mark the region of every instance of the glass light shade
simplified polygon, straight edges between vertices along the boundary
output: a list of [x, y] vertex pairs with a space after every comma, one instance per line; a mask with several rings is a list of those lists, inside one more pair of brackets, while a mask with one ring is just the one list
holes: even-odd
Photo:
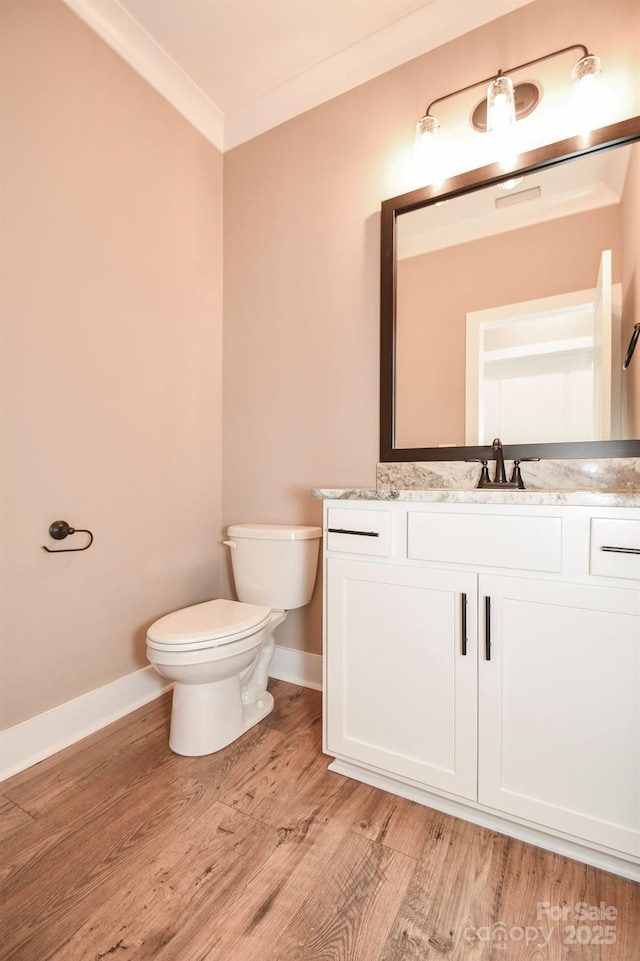
[[606, 122], [606, 116], [609, 106], [608, 99], [600, 81], [601, 67], [600, 59], [593, 55], [587, 55], [579, 60], [573, 68], [572, 77], [574, 84], [574, 95], [571, 107], [573, 119], [580, 130], [584, 133]]
[[499, 132], [507, 129], [516, 122], [513, 84], [510, 78], [500, 75], [493, 80], [489, 86], [487, 96], [487, 132]]
[[435, 117], [428, 115], [424, 115], [418, 122], [416, 129], [416, 141], [418, 146], [425, 147], [432, 143], [439, 129], [440, 125], [438, 121]]
[[601, 72], [601, 63], [599, 57], [592, 55], [587, 55], [579, 60], [574, 67], [572, 73], [572, 80], [577, 84], [589, 86]]
[[435, 183], [440, 180], [440, 172], [443, 160], [438, 147], [438, 133], [440, 125], [436, 118], [427, 114], [418, 121], [416, 132], [416, 142], [414, 158], [417, 178], [422, 183], [428, 182]]

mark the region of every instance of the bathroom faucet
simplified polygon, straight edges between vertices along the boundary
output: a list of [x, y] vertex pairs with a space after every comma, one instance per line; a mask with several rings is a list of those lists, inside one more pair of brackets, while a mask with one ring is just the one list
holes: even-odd
[[525, 490], [525, 486], [520, 469], [521, 460], [532, 461], [540, 458], [523, 458], [514, 460], [511, 478], [507, 481], [502, 444], [500, 438], [494, 438], [491, 448], [495, 462], [495, 469], [493, 481], [489, 476], [488, 458], [481, 461], [482, 467], [481, 474], [477, 486], [480, 489], [488, 488], [513, 489]]
[[524, 483], [520, 472], [519, 461], [514, 461], [514, 466], [511, 480], [507, 481], [502, 444], [500, 438], [494, 438], [491, 448], [495, 462], [494, 477], [492, 481], [489, 472], [488, 459], [481, 459], [482, 468], [477, 487], [481, 489], [498, 487], [502, 489], [524, 489]]

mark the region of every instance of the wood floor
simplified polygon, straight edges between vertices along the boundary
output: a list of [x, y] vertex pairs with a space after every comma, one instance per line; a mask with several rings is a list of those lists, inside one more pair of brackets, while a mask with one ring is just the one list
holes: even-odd
[[[2, 863], [0, 870], [0, 959], [15, 961], [205, 961], [391, 961], [429, 959], [460, 961], [638, 961], [640, 957], [640, 885], [556, 856], [328, 772], [328, 758], [321, 753], [321, 706], [319, 693], [276, 681], [269, 684], [277, 703], [274, 712], [240, 740], [214, 756], [191, 759], [174, 756], [167, 747], [170, 700], [165, 697], [0, 785]], [[609, 917], [581, 919], [583, 914], [606, 909]]]

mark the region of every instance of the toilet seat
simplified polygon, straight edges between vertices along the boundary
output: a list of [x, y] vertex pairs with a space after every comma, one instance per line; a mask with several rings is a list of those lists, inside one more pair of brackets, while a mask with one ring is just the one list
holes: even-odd
[[152, 624], [147, 633], [147, 646], [153, 650], [170, 652], [191, 651], [223, 646], [254, 634], [267, 624], [272, 609], [266, 607], [222, 599], [216, 599], [169, 613]]

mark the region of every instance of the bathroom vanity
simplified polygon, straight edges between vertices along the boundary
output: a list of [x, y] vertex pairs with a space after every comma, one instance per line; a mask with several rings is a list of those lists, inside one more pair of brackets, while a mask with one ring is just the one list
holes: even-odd
[[[638, 248], [637, 219], [627, 213], [640, 185], [640, 116], [517, 157], [511, 170], [496, 163], [381, 202], [380, 453], [375, 490], [317, 490], [324, 503], [324, 751], [333, 757], [333, 770], [457, 816], [640, 881], [640, 447], [637, 373], [618, 356], [639, 319], [631, 278]], [[534, 271], [519, 250], [525, 226], [540, 227], [543, 217], [512, 220], [497, 198], [502, 181], [514, 176], [533, 186], [572, 163], [571, 184], [595, 159], [626, 166], [625, 192], [619, 199], [623, 238], [613, 253], [571, 251], [572, 280], [561, 247], [548, 261], [562, 261], [562, 274], [552, 282], [544, 268]], [[593, 288], [595, 310], [589, 331], [588, 390], [581, 379], [574, 404], [565, 390], [575, 358], [558, 323], [537, 322], [558, 295], [566, 307], [583, 288]], [[513, 260], [497, 269], [491, 238], [512, 233]], [[474, 279], [464, 270], [471, 241], [487, 256]], [[514, 462], [509, 475], [528, 490], [507, 489], [504, 459]], [[582, 266], [601, 262], [597, 289]], [[626, 309], [619, 311], [613, 275], [618, 276]], [[553, 370], [556, 398], [545, 376]]]
[[640, 881], [640, 494], [451, 491], [317, 490], [314, 495], [324, 499], [324, 751], [335, 758], [330, 769], [413, 800]]

